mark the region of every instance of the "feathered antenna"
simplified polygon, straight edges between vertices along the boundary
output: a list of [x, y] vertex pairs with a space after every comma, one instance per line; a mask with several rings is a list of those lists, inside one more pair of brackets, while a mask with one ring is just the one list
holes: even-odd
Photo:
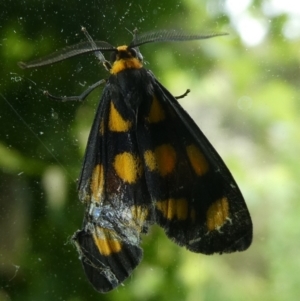
[[89, 42], [82, 42], [65, 48], [61, 50], [44, 57], [27, 63], [21, 62], [17, 64], [23, 69], [39, 67], [48, 65], [56, 63], [64, 60], [69, 58], [81, 55], [88, 53], [94, 52], [96, 56], [104, 66], [106, 69], [110, 67], [109, 63], [105, 59], [101, 51], [115, 51], [116, 48], [107, 42], [103, 41], [94, 41], [87, 31], [83, 26], [82, 30]]
[[[103, 41], [94, 41], [88, 33], [84, 27], [81, 28], [89, 42], [82, 42], [65, 48], [59, 51], [53, 53], [47, 56], [27, 63], [23, 62], [19, 62], [18, 65], [23, 69], [39, 67], [48, 65], [56, 63], [72, 57], [94, 52], [96, 56], [104, 66], [109, 71], [110, 65], [105, 59], [101, 51], [116, 51], [116, 48], [107, 42]], [[137, 48], [140, 55], [142, 57], [138, 49], [138, 46], [148, 43], [158, 42], [177, 41], [199, 40], [204, 39], [212, 38], [213, 37], [227, 35], [227, 33], [216, 33], [193, 35], [186, 34], [182, 32], [174, 30], [163, 30], [153, 31], [141, 34], [137, 34], [137, 32], [135, 29], [133, 41], [130, 43], [129, 48]]]
[[133, 40], [130, 44], [129, 47], [133, 48], [147, 43], [161, 42], [180, 41], [198, 40], [212, 38], [218, 36], [229, 35], [226, 33], [216, 33], [200, 34], [196, 34], [192, 35], [184, 33], [180, 31], [174, 30], [159, 30], [157, 31], [152, 31], [140, 34], [136, 34]]

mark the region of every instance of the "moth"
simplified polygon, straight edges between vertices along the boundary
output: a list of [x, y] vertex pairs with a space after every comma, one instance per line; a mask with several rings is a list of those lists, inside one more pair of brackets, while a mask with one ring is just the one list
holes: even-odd
[[[189, 35], [176, 31], [163, 30], [134, 35], [133, 41], [128, 45], [115, 47], [104, 41], [94, 41], [85, 29], [83, 29], [88, 41], [68, 47], [47, 57], [27, 63], [19, 62], [21, 68], [35, 68], [59, 62], [68, 58], [93, 52], [109, 73], [109, 77], [95, 83], [79, 96], [65, 97], [57, 97], [47, 93], [52, 99], [68, 101], [83, 101], [97, 86], [104, 85], [102, 94], [88, 140], [83, 165], [78, 184], [79, 198], [84, 205], [85, 211], [82, 229], [77, 231], [72, 238], [80, 256], [83, 267], [88, 279], [97, 291], [104, 293], [116, 288], [129, 276], [141, 260], [143, 252], [140, 246], [142, 233], [147, 233], [149, 227], [155, 223], [161, 226], [171, 240], [193, 252], [207, 254], [243, 251], [250, 246], [252, 239], [252, 225], [251, 218], [243, 197], [230, 172], [214, 148], [186, 111], [179, 104], [178, 99], [187, 95], [188, 91], [177, 99], [159, 82], [151, 71], [144, 68], [142, 55], [138, 47], [147, 43], [206, 39], [224, 34]], [[111, 52], [111, 61], [105, 59], [103, 53]]]

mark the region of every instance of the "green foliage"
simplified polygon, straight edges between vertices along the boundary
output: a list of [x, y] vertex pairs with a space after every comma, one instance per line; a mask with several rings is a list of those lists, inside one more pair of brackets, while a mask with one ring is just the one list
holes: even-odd
[[[286, 10], [273, 13], [266, 8], [272, 1], [251, 1], [237, 17], [225, 4], [233, 1], [56, 1], [27, 0], [4, 3], [2, 9], [0, 61], [0, 129], [0, 301], [58, 300], [79, 301], [83, 300], [208, 301], [263, 300], [267, 301], [296, 300], [299, 291], [300, 273], [300, 239], [299, 215], [300, 141], [299, 40], [286, 37], [284, 33], [291, 16]], [[136, 27], [142, 32], [155, 29], [176, 28], [194, 33], [209, 32], [230, 32], [228, 36], [198, 42], [164, 43], [141, 46], [148, 67], [174, 95], [180, 95], [189, 87], [192, 92], [180, 102], [192, 116], [227, 163], [243, 193], [253, 218], [254, 228], [254, 242], [248, 251], [239, 254], [206, 256], [188, 252], [168, 240], [161, 229], [153, 227], [150, 234], [144, 237], [144, 260], [123, 286], [106, 295], [100, 295], [93, 290], [86, 279], [75, 249], [69, 241], [72, 234], [81, 227], [83, 208], [77, 197], [76, 182], [80, 169], [86, 141], [97, 103], [101, 94], [101, 88], [93, 93], [84, 104], [53, 102], [42, 95], [42, 90], [47, 90], [56, 95], [79, 95], [87, 86], [108, 75], [92, 56], [74, 58], [56, 65], [34, 70], [19, 70], [17, 61], [27, 61], [86, 39], [80, 31], [80, 25], [84, 25], [95, 40], [107, 40], [116, 46], [131, 41], [130, 31]], [[237, 19], [247, 15], [265, 24], [266, 34], [257, 45], [247, 45], [243, 38], [245, 33], [239, 29]]]

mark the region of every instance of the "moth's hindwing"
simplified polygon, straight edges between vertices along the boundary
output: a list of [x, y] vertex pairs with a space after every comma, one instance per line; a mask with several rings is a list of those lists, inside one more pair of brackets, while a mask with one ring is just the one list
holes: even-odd
[[113, 230], [98, 226], [93, 223], [88, 224], [90, 228], [81, 230], [76, 232], [73, 237], [73, 240], [78, 251], [83, 265], [83, 267], [88, 279], [97, 291], [104, 293], [113, 289], [119, 285], [130, 275], [132, 271], [139, 263], [142, 257], [142, 249], [136, 245], [126, 243], [119, 238]]

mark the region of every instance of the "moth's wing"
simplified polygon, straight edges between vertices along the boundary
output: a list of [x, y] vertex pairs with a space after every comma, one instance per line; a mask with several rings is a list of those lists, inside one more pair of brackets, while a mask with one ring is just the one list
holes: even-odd
[[252, 222], [246, 205], [242, 195], [230, 172], [216, 151], [192, 119], [183, 109], [175, 98], [155, 79], [149, 71], [153, 86], [153, 99], [149, 109], [143, 112], [145, 122], [144, 126], [139, 127], [138, 140], [144, 158], [145, 170], [148, 188], [153, 201], [156, 205], [156, 215], [157, 223], [163, 227], [168, 236], [178, 244], [183, 246], [192, 251], [206, 254], [241, 251], [249, 247], [252, 240]]
[[114, 288], [124, 281], [139, 263], [142, 257], [142, 250], [139, 246], [141, 232], [146, 232], [149, 224], [153, 221], [153, 208], [148, 191], [141, 159], [138, 150], [135, 131], [136, 126], [135, 115], [126, 105], [117, 87], [107, 82], [102, 96], [91, 131], [88, 142], [83, 166], [78, 186], [80, 198], [86, 208], [85, 218], [82, 230], [75, 233], [73, 238], [76, 246], [79, 251], [81, 259], [86, 275], [96, 290], [106, 292]]
[[108, 292], [119, 285], [130, 275], [132, 270], [139, 264], [142, 256], [142, 250], [136, 245], [128, 244], [116, 238], [111, 239], [111, 235], [106, 228], [99, 227], [92, 223], [89, 223], [87, 229], [86, 225], [83, 230], [77, 231], [73, 236], [73, 240], [79, 254], [83, 267], [88, 279], [96, 290], [103, 293]]

